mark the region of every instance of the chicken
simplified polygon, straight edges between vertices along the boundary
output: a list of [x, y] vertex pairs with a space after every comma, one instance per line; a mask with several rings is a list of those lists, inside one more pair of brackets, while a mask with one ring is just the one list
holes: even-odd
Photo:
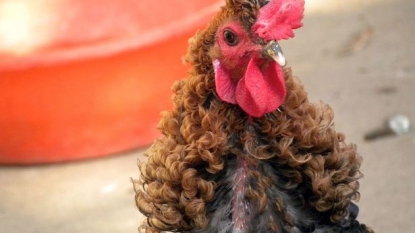
[[163, 113], [159, 128], [163, 136], [155, 141], [147, 152], [148, 160], [139, 163], [140, 179], [134, 180], [137, 206], [148, 220], [139, 228], [139, 232], [160, 232], [165, 231], [197, 233], [315, 232], [373, 232], [370, 228], [356, 221], [359, 208], [353, 203], [360, 198], [358, 179], [362, 177], [360, 170], [362, 159], [353, 144], [346, 143], [344, 135], [335, 131], [333, 124], [333, 113], [330, 107], [322, 103], [313, 104], [308, 101], [306, 92], [298, 79], [293, 76], [290, 68], [286, 67], [284, 56], [277, 41], [294, 37], [293, 30], [301, 27], [305, 0], [226, 0], [226, 4], [204, 31], [197, 33], [189, 42], [189, 50], [185, 60], [192, 66], [187, 79], [176, 82], [173, 87], [174, 97], [174, 109]]

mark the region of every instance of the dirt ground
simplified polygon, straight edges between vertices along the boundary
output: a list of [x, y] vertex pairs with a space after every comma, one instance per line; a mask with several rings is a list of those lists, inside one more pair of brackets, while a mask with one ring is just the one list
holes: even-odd
[[[407, 0], [368, 0], [362, 1], [308, 0], [303, 28], [297, 31], [295, 39], [281, 43], [287, 58], [295, 73], [301, 78], [313, 101], [321, 100], [331, 105], [335, 111], [336, 130], [345, 132], [349, 141], [355, 142], [364, 160], [362, 170], [365, 175], [361, 182], [360, 220], [373, 228], [378, 232], [393, 233], [408, 233], [415, 232], [415, 203], [412, 199], [415, 195], [415, 133], [411, 132], [405, 135], [387, 137], [372, 141], [364, 141], [364, 134], [382, 126], [385, 119], [394, 114], [405, 114], [415, 123], [415, 23], [415, 1]], [[103, 233], [126, 232], [137, 232], [137, 227], [142, 219], [134, 204], [134, 194], [130, 177], [139, 177], [135, 159], [142, 158], [142, 150], [101, 159], [48, 166], [18, 167], [0, 167], [0, 232], [9, 233], [51, 233], [98, 232]]]

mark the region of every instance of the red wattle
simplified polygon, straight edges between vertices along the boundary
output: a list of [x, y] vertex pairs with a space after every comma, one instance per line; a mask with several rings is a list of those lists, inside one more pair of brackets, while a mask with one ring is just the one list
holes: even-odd
[[269, 63], [267, 67], [261, 70], [258, 63], [261, 61], [257, 59], [251, 59], [247, 67], [244, 77], [237, 83], [235, 95], [237, 104], [249, 115], [255, 117], [260, 117], [267, 113], [275, 111], [285, 100], [286, 91], [284, 78], [282, 69], [280, 65], [273, 61]]
[[217, 59], [213, 61], [213, 66], [215, 74], [215, 79], [216, 91], [219, 97], [222, 101], [234, 104], [236, 104], [235, 91], [236, 93], [236, 83], [232, 81], [232, 80], [229, 74], [223, 67], [220, 63], [221, 62]]

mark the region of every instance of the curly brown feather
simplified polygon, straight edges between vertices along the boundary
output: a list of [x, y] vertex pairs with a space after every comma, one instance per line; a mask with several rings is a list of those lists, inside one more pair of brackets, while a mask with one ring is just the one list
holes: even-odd
[[[358, 154], [354, 145], [345, 143], [344, 135], [335, 131], [333, 124], [333, 113], [330, 107], [322, 103], [316, 105], [309, 102], [303, 86], [292, 74], [290, 68], [284, 69], [287, 92], [286, 100], [280, 111], [276, 111], [259, 118], [251, 120], [238, 106], [226, 103], [220, 100], [215, 92], [212, 62], [208, 54], [214, 42], [216, 30], [224, 20], [235, 17], [250, 18], [254, 8], [259, 6], [259, 1], [248, 1], [227, 0], [227, 6], [222, 9], [205, 31], [198, 33], [190, 40], [189, 52], [185, 59], [193, 66], [188, 79], [177, 81], [173, 87], [174, 110], [164, 112], [158, 128], [164, 136], [158, 139], [146, 153], [148, 160], [138, 164], [141, 173], [140, 180], [135, 180], [136, 202], [138, 209], [147, 217], [147, 221], [140, 227], [139, 232], [155, 233], [163, 231], [186, 232], [207, 227], [210, 220], [208, 206], [215, 198], [216, 193], [222, 181], [212, 178], [226, 169], [226, 161], [228, 155], [243, 156], [252, 164], [257, 164], [261, 161], [270, 161], [278, 167], [280, 179], [286, 181], [285, 186], [294, 189], [298, 186], [306, 187], [308, 196], [304, 200], [304, 204], [327, 218], [327, 222], [338, 223], [347, 218], [349, 214], [348, 207], [351, 202], [359, 200], [358, 181], [362, 176], [359, 170], [362, 159]], [[255, 189], [249, 189], [246, 194], [248, 199], [257, 201], [259, 212], [272, 201], [282, 213], [284, 232], [294, 232], [295, 219], [287, 213], [287, 207], [279, 200], [270, 200], [266, 190], [273, 185], [274, 180], [259, 172], [253, 170], [250, 175], [259, 181]], [[269, 232], [277, 232], [280, 226], [271, 218]], [[252, 8], [241, 13], [232, 9], [246, 9]], [[366, 228], [367, 233], [373, 230]]]

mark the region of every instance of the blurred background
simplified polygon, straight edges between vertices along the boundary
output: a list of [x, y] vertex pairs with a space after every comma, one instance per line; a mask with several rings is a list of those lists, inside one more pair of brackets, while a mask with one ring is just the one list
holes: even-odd
[[[199, 28], [203, 28], [222, 3], [220, 0], [201, 1], [169, 0], [175, 10], [162, 11], [158, 1], [143, 0], [115, 1], [37, 0], [0, 0], [0, 112], [0, 230], [7, 233], [98, 232], [104, 233], [123, 232], [136, 232], [143, 218], [135, 207], [131, 177], [138, 178], [137, 159], [144, 160], [143, 153], [158, 134], [156, 128], [161, 110], [170, 108], [170, 87], [175, 80], [185, 77], [187, 68], [180, 59], [186, 53], [187, 39]], [[374, 228], [376, 232], [398, 233], [415, 231], [412, 222], [415, 218], [415, 203], [412, 199], [415, 195], [415, 134], [408, 125], [415, 120], [415, 28], [414, 24], [415, 0], [368, 0], [364, 1], [306, 0], [304, 27], [296, 31], [296, 38], [281, 43], [287, 59], [295, 74], [300, 77], [314, 102], [321, 100], [331, 105], [335, 112], [336, 129], [345, 133], [348, 141], [356, 143], [364, 161], [362, 171], [365, 175], [361, 182], [360, 221]], [[388, 123], [395, 129], [395, 134], [380, 136]]]

